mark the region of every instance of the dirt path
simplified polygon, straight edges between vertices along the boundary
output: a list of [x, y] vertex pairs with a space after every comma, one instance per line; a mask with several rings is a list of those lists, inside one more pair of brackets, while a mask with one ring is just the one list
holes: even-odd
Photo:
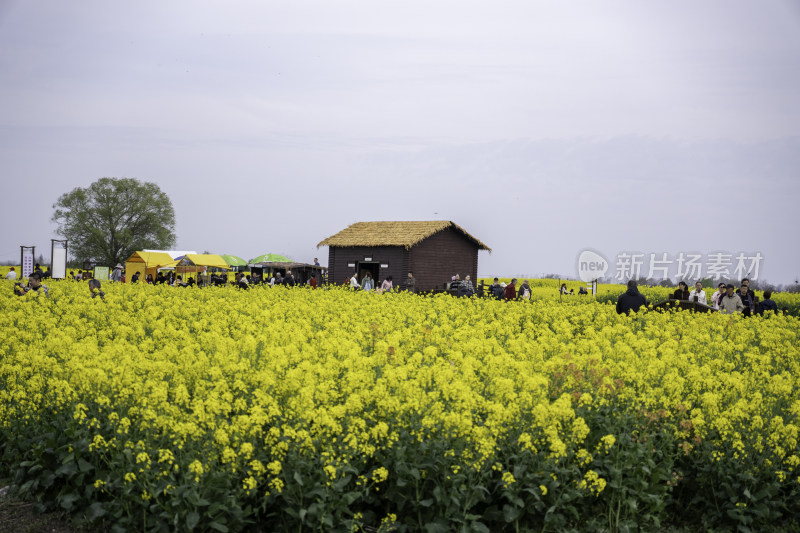
[[34, 503], [18, 501], [7, 496], [6, 488], [0, 488], [0, 533], [80, 533], [79, 529], [73, 528], [62, 514], [55, 512], [42, 514], [37, 512]]

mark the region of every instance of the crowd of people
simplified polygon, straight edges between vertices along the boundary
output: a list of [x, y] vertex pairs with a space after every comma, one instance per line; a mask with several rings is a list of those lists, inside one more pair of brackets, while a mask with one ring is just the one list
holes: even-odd
[[[670, 301], [685, 302], [703, 305], [726, 314], [740, 313], [745, 316], [762, 315], [767, 311], [778, 312], [778, 306], [771, 298], [773, 292], [766, 290], [760, 300], [749, 288], [749, 278], [743, 278], [738, 289], [733, 284], [720, 283], [709, 299], [701, 282], [697, 281], [690, 291], [687, 282], [680, 281], [677, 288], [670, 297]], [[164, 284], [177, 287], [223, 286], [230, 284], [244, 290], [259, 285], [294, 287], [299, 284], [290, 269], [283, 274], [275, 271], [267, 281], [257, 271], [250, 274], [236, 273], [232, 283], [225, 272], [199, 275], [197, 280], [190, 276], [185, 282], [182, 275], [172, 271], [158, 271], [155, 277], [148, 273], [144, 280], [137, 270], [129, 282], [157, 285]], [[382, 292], [390, 292], [397, 289], [416, 293], [416, 280], [412, 272], [408, 272], [407, 278], [401, 286], [395, 287], [392, 276], [387, 276], [379, 286], [370, 273], [366, 272], [359, 283], [358, 273], [354, 272], [344, 284], [355, 290]], [[508, 284], [501, 283], [496, 276], [484, 296], [506, 301], [517, 300], [531, 300], [532, 290], [528, 279], [517, 288], [517, 278], [512, 278]], [[635, 279], [627, 282], [627, 289], [617, 300], [616, 309], [619, 314], [635, 312], [648, 305], [647, 299], [639, 290]], [[22, 296], [32, 291], [49, 297], [49, 288], [41, 282], [50, 276], [49, 270], [42, 270], [37, 262], [26, 284], [18, 282], [13, 285], [15, 294]], [[459, 297], [469, 297], [475, 294], [475, 288], [469, 275], [462, 280], [459, 274], [455, 274], [447, 285], [448, 292]], [[87, 280], [91, 296], [104, 299], [105, 294], [101, 289], [101, 281], [93, 279], [92, 272], [78, 270], [76, 274], [71, 270], [68, 278], [77, 281]], [[122, 265], [117, 264], [108, 278], [113, 282], [124, 281]], [[310, 275], [304, 284], [317, 289], [318, 283], [316, 275]], [[568, 290], [563, 282], [558, 290], [561, 295], [574, 295], [574, 290]], [[6, 276], [7, 280], [17, 280], [17, 273], [12, 266]], [[578, 294], [589, 294], [582, 285]]]
[[[283, 274], [275, 272], [266, 281], [257, 271], [250, 274], [240, 272], [235, 274], [234, 279], [230, 280], [227, 272], [214, 272], [198, 275], [196, 280], [192, 275], [184, 279], [182, 275], [172, 270], [169, 271], [158, 271], [156, 275], [148, 274], [143, 278], [140, 271], [136, 271], [130, 278], [131, 284], [141, 283], [151, 285], [166, 285], [176, 287], [185, 287], [222, 286], [229, 285], [244, 289], [259, 285], [294, 287], [300, 283], [289, 269]], [[49, 288], [41, 282], [49, 276], [49, 270], [43, 271], [37, 263], [34, 270], [28, 277], [27, 283], [18, 282], [13, 285], [15, 294], [22, 296], [32, 291], [49, 297]], [[104, 300], [105, 295], [100, 281], [94, 278], [91, 270], [71, 270], [67, 279], [74, 281], [88, 281], [89, 290], [92, 298], [99, 297]], [[122, 264], [117, 264], [109, 275], [109, 282], [126, 282]], [[318, 278], [314, 275], [310, 275], [304, 284], [314, 289], [318, 287]], [[5, 277], [8, 280], [17, 280], [17, 273], [15, 267], [11, 267]]]
[[[394, 283], [393, 277], [389, 274], [378, 287], [370, 272], [366, 272], [360, 283], [358, 280], [358, 273], [354, 272], [350, 278], [345, 282], [345, 286], [347, 286], [354, 290], [362, 290], [367, 292], [374, 291], [379, 293], [384, 292], [391, 292], [396, 289]], [[416, 280], [413, 275], [413, 272], [409, 272], [405, 284], [401, 287], [397, 288], [412, 292], [416, 292]]]
[[[763, 292], [763, 299], [759, 300], [749, 288], [750, 279], [743, 278], [738, 289], [733, 284], [719, 283], [717, 291], [712, 294], [710, 302], [701, 282], [697, 281], [690, 292], [687, 283], [683, 281], [679, 282], [678, 287], [669, 298], [673, 301], [687, 302], [701, 304], [726, 314], [740, 313], [745, 316], [751, 316], [755, 314], [763, 315], [765, 311], [778, 312], [777, 304], [771, 298], [772, 292], [768, 290]], [[620, 314], [632, 311], [636, 312], [642, 307], [648, 305], [647, 299], [638, 291], [638, 283], [634, 280], [629, 280], [627, 286], [627, 290], [618, 299], [616, 309]]]

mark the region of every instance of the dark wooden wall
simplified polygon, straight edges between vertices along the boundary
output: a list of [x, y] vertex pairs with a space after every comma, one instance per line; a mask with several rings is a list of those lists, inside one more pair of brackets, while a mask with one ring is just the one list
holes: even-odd
[[409, 266], [417, 280], [417, 288], [422, 291], [443, 288], [453, 275], [458, 273], [463, 280], [466, 275], [470, 275], [474, 286], [477, 278], [478, 262], [478, 247], [466, 238], [463, 234], [451, 227], [437, 233], [411, 248]]
[[389, 269], [380, 269], [378, 283], [382, 283], [388, 275], [393, 276], [394, 287], [403, 288], [409, 269], [415, 273], [417, 291], [425, 291], [435, 289], [443, 289], [452, 276], [457, 273], [463, 278], [469, 274], [475, 287], [477, 277], [478, 263], [478, 247], [461, 233], [453, 228], [448, 228], [424, 240], [407, 251], [401, 247], [329, 247], [328, 272], [328, 282], [341, 285], [351, 276], [354, 270], [348, 264], [363, 261], [365, 257], [371, 257], [373, 261], [389, 264]]
[[402, 286], [404, 277], [408, 274], [408, 253], [403, 247], [329, 247], [328, 276], [329, 283], [341, 285], [353, 274], [354, 269], [346, 265], [363, 261], [366, 257], [371, 257], [374, 262], [389, 264], [389, 269], [381, 268], [379, 272], [378, 287], [390, 274], [393, 278], [394, 287]]

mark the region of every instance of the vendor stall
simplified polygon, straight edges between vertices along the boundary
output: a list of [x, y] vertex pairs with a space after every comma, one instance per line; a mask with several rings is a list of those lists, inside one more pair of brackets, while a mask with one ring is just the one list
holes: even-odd
[[184, 279], [189, 274], [194, 274], [195, 281], [199, 281], [198, 276], [203, 275], [203, 280], [207, 282], [206, 275], [209, 268], [215, 268], [223, 270], [227, 270], [229, 266], [222, 257], [216, 254], [187, 254], [180, 259], [166, 266], [173, 266], [177, 274], [181, 274]]
[[125, 261], [125, 267], [126, 279], [130, 280], [137, 271], [140, 272], [140, 280], [145, 281], [147, 275], [152, 275], [153, 279], [156, 276], [158, 269], [173, 262], [172, 258], [168, 253], [154, 252], [137, 251]]

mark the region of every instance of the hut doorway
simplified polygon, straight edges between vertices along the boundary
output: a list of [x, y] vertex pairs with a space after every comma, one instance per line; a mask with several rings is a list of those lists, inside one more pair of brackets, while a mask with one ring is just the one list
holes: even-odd
[[358, 280], [360, 284], [366, 273], [369, 272], [373, 280], [375, 286], [377, 286], [379, 276], [380, 264], [379, 262], [358, 262], [357, 266], [358, 268]]

